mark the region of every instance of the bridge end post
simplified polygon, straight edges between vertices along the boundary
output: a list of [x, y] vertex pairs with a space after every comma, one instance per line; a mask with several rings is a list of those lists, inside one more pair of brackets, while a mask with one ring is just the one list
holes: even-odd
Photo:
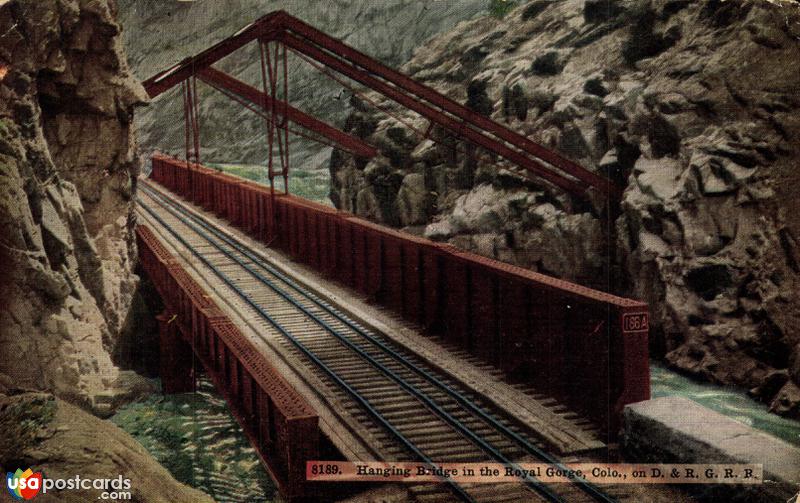
[[616, 356], [621, 364], [617, 370], [616, 379], [619, 391], [611, 415], [610, 431], [612, 438], [616, 438], [621, 426], [622, 413], [626, 405], [650, 399], [650, 366], [648, 341], [649, 335], [649, 313], [646, 305], [622, 308], [618, 319], [620, 324], [617, 334], [617, 339], [614, 341]]
[[156, 317], [159, 327], [160, 350], [159, 355], [159, 368], [162, 385], [162, 391], [166, 394], [173, 394], [195, 391], [195, 378], [193, 370], [193, 362], [194, 354], [191, 347], [183, 338], [179, 332], [177, 318], [166, 311]]

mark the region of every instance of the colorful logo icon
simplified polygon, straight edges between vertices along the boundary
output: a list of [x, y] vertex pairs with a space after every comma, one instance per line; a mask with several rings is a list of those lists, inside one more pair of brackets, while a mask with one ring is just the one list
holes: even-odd
[[24, 471], [17, 469], [15, 473], [7, 472], [7, 488], [12, 497], [18, 500], [29, 500], [35, 497], [39, 492], [42, 486], [42, 473], [38, 472], [34, 473], [30, 468]]

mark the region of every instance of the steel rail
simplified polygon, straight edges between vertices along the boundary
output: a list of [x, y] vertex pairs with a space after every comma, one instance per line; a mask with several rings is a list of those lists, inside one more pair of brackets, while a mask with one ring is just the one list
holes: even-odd
[[[363, 408], [388, 430], [411, 452], [433, 468], [437, 468], [437, 463], [433, 461], [399, 431], [357, 391], [350, 386], [318, 357], [268, 313], [233, 281], [193, 247], [153, 210], [139, 200], [140, 206], [146, 211], [169, 232], [179, 242], [213, 272], [228, 286], [232, 289], [276, 329], [315, 364], [320, 368], [338, 385], [351, 395]], [[449, 486], [463, 502], [472, 502], [476, 501], [463, 488], [449, 478], [441, 478]], [[221, 247], [216, 248], [222, 251]]]
[[[542, 461], [566, 471], [567, 467], [558, 460], [531, 443], [526, 439], [503, 424], [468, 398], [426, 370], [416, 365], [382, 341], [362, 329], [327, 303], [297, 284], [291, 279], [246, 249], [247, 246], [225, 235], [208, 224], [194, 211], [164, 197], [159, 190], [151, 187], [149, 181], [141, 185], [151, 192], [159, 192], [159, 197], [207, 230], [224, 241], [255, 264], [277, 277], [298, 293], [305, 297], [389, 355], [394, 359], [447, 393], [453, 399], [489, 424], [499, 432], [510, 438], [527, 452]], [[587, 494], [597, 501], [605, 503], [615, 503], [615, 499], [611, 498], [594, 485], [582, 478], [578, 478], [573, 482]]]
[[[289, 294], [269, 280], [235, 257], [201, 231], [161, 203], [159, 203], [195, 232], [200, 235], [216, 248], [282, 297], [315, 322], [382, 373], [394, 381], [403, 389], [422, 402], [434, 413], [496, 460], [514, 468], [520, 469], [517, 463], [507, 457], [491, 445], [421, 391], [381, 363], [368, 353], [299, 303]], [[564, 502], [562, 498], [533, 477], [525, 475], [521, 478], [526, 486], [552, 502]]]

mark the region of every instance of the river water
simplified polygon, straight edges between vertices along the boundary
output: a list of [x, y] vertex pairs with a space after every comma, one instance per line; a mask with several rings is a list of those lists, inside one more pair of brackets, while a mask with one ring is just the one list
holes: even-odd
[[124, 406], [111, 420], [137, 439], [177, 480], [203, 491], [220, 503], [268, 502], [274, 500], [276, 495], [274, 483], [261, 465], [256, 453], [242, 433], [238, 424], [228, 411], [225, 401], [215, 390], [210, 380], [203, 378], [198, 381], [197, 393], [185, 393], [166, 396], [154, 395], [142, 401]]
[[724, 387], [706, 383], [700, 383], [672, 371], [658, 364], [651, 364], [651, 392], [653, 398], [673, 395], [685, 397], [752, 427], [766, 432], [787, 442], [800, 446], [800, 422], [780, 417], [768, 412], [768, 406], [749, 397], [739, 389]]
[[[132, 435], [180, 481], [204, 491], [217, 501], [225, 503], [270, 502], [277, 499], [274, 484], [259, 463], [257, 456], [240, 430], [237, 422], [229, 413], [223, 398], [215, 391], [210, 381], [201, 378], [197, 392], [167, 396], [155, 395], [145, 400], [123, 407], [111, 420]], [[676, 395], [687, 397], [717, 411], [796, 445], [800, 446], [800, 422], [785, 419], [769, 413], [766, 405], [757, 402], [738, 390], [693, 381], [658, 364], [651, 367], [653, 397]]]

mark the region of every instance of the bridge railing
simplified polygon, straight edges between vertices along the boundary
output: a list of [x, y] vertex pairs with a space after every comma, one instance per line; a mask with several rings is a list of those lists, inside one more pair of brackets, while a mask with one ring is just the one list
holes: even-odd
[[[317, 414], [304, 398], [265, 360], [261, 354], [218, 307], [202, 288], [179, 264], [146, 226], [138, 225], [137, 230], [140, 263], [164, 301], [166, 322], [178, 328], [175, 337], [181, 337], [191, 348], [218, 390], [224, 395], [232, 412], [276, 481], [283, 496], [289, 501], [310, 495], [305, 478], [306, 461], [319, 460], [320, 438]], [[185, 366], [186, 361], [174, 361], [176, 366]], [[174, 341], [168, 341], [167, 347], [174, 347]], [[181, 183], [179, 175], [173, 182]]]
[[615, 437], [623, 405], [650, 398], [647, 304], [622, 298], [459, 250], [450, 246], [400, 232], [295, 196], [280, 194], [272, 200], [268, 187], [213, 170], [162, 156], [153, 156], [153, 180], [226, 219], [258, 239], [288, 253], [293, 258], [354, 289], [445, 340], [497, 365], [514, 381], [528, 383], [593, 419], [608, 434]]

